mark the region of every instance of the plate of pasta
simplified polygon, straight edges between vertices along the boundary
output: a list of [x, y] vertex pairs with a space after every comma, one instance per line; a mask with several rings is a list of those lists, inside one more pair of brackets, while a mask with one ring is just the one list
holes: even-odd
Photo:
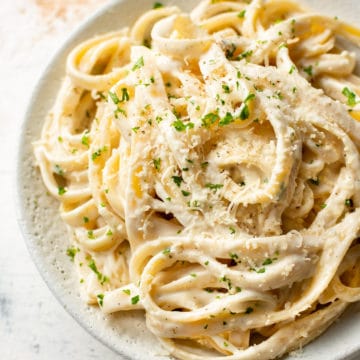
[[287, 0], [251, 1], [157, 1], [121, 1], [112, 3], [81, 26], [54, 57], [35, 90], [23, 127], [18, 162], [19, 221], [38, 270], [61, 303], [90, 333], [128, 359], [189, 359], [268, 360], [285, 356], [289, 358], [341, 360], [359, 357], [360, 295], [360, 31], [355, 26], [360, 8], [359, 2], [318, 1], [315, 9], [308, 9], [309, 2], [291, 2]]

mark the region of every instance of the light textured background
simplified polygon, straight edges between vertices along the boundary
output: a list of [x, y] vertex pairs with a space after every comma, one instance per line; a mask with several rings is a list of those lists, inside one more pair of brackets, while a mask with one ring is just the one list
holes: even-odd
[[94, 339], [73, 320], [55, 299], [41, 278], [30, 258], [16, 221], [15, 196], [15, 169], [18, 138], [23, 116], [33, 88], [43, 69], [49, 61], [51, 56], [79, 22], [104, 4], [105, 0], [1, 0], [0, 11], [0, 189], [0, 346], [0, 358], [10, 360], [56, 360], [69, 359], [73, 360], [94, 359], [116, 360], [121, 358]]

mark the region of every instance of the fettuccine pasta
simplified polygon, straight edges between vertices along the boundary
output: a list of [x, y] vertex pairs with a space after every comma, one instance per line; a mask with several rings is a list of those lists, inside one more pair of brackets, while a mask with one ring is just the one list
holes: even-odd
[[60, 215], [68, 227], [71, 244], [67, 252], [78, 270], [82, 295], [89, 304], [97, 304], [105, 314], [143, 308], [148, 328], [172, 355], [180, 359], [273, 359], [302, 346], [321, 334], [350, 304], [360, 300], [360, 79], [354, 72], [356, 65], [355, 54], [346, 50], [346, 44], [360, 45], [360, 31], [338, 20], [304, 11], [300, 5], [285, 0], [215, 1], [202, 1], [189, 15], [176, 7], [157, 6], [140, 17], [132, 27], [92, 38], [78, 45], [67, 57], [66, 77], [34, 149], [38, 165], [48, 192], [60, 202]]

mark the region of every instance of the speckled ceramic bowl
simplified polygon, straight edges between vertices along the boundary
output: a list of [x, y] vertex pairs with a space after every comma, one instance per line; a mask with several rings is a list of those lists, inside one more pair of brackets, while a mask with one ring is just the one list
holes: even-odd
[[[156, 339], [146, 328], [142, 312], [126, 312], [105, 317], [97, 308], [88, 307], [81, 301], [78, 290], [78, 282], [73, 265], [65, 254], [68, 243], [65, 228], [59, 216], [57, 202], [47, 195], [38, 171], [35, 166], [31, 142], [39, 138], [44, 119], [52, 105], [65, 73], [65, 59], [70, 50], [81, 41], [98, 34], [118, 29], [132, 24], [136, 17], [153, 6], [153, 0], [126, 0], [113, 2], [85, 22], [68, 40], [60, 49], [43, 74], [36, 87], [26, 115], [19, 144], [18, 165], [18, 195], [19, 221], [30, 252], [39, 271], [53, 293], [72, 316], [95, 337], [126, 358], [136, 360], [150, 360], [169, 359], [167, 352], [161, 348]], [[299, 356], [304, 360], [341, 360], [360, 359], [360, 306], [353, 306], [321, 337], [307, 346]], [[332, 1], [328, 0], [308, 0], [303, 2], [318, 11], [342, 18], [359, 26], [360, 0], [352, 0]], [[185, 10], [189, 10], [199, 1], [193, 0], [172, 0], [164, 3], [177, 5]]]

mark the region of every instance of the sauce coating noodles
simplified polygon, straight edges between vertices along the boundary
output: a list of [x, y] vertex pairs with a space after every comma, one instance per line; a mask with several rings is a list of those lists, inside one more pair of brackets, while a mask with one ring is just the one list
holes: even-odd
[[360, 32], [341, 21], [304, 11], [298, 4], [284, 0], [254, 1], [203, 1], [188, 15], [176, 7], [160, 7], [144, 13], [132, 27], [93, 38], [78, 45], [68, 56], [65, 79], [34, 150], [44, 183], [50, 194], [59, 200], [61, 217], [67, 225], [72, 244], [68, 251], [79, 272], [82, 294], [89, 304], [98, 304], [104, 313], [144, 308], [148, 328], [175, 357], [182, 359], [273, 359], [305, 344], [320, 334], [343, 312], [347, 305], [360, 300], [360, 122], [360, 78], [354, 74], [356, 56], [342, 47], [344, 40], [360, 45]]

